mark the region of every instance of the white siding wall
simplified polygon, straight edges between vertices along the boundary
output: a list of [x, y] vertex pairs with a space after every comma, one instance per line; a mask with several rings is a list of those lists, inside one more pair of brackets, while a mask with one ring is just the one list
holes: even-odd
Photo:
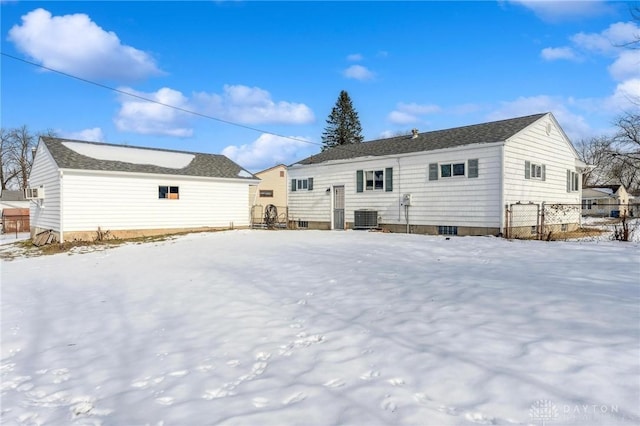
[[[241, 182], [173, 176], [164, 176], [66, 171], [63, 178], [64, 192], [64, 227], [66, 232], [77, 231], [95, 231], [99, 227], [104, 230], [169, 229], [197, 227], [228, 227], [232, 221], [234, 226], [249, 226], [249, 210], [247, 205], [248, 191], [248, 182]], [[179, 199], [158, 199], [158, 186], [179, 186]]]
[[[567, 169], [576, 172], [575, 153], [554, 120], [549, 117], [545, 117], [532, 125], [505, 144], [505, 204], [520, 202], [573, 203], [577, 204], [581, 202], [580, 191], [567, 192], [566, 182], [567, 178]], [[525, 161], [538, 164], [545, 165], [545, 180], [533, 179], [525, 179]], [[547, 134], [547, 123], [551, 131]], [[578, 179], [579, 186], [582, 180]]]
[[59, 232], [61, 227], [60, 216], [60, 202], [61, 192], [58, 168], [44, 144], [40, 143], [37, 150], [33, 166], [29, 178], [29, 187], [35, 187], [44, 186], [45, 195], [45, 199], [41, 201], [31, 201], [29, 206], [30, 210], [30, 225], [32, 228], [49, 229]]
[[[501, 144], [484, 144], [449, 150], [433, 151], [408, 155], [317, 165], [296, 165], [288, 168], [289, 180], [313, 177], [314, 181], [314, 190], [289, 191], [289, 207], [292, 218], [298, 220], [330, 222], [332, 196], [326, 193], [326, 189], [338, 185], [345, 185], [345, 220], [353, 223], [355, 210], [364, 209], [377, 210], [381, 223], [405, 224], [404, 208], [400, 206], [402, 194], [412, 193], [412, 205], [409, 209], [410, 223], [417, 225], [458, 225], [484, 227], [498, 227], [503, 214], [500, 195]], [[356, 170], [382, 170], [393, 167], [393, 192], [373, 191], [356, 192]], [[477, 159], [479, 163], [479, 174], [477, 178], [460, 177], [440, 178], [435, 181], [429, 181], [429, 164], [466, 162], [471, 159]]]

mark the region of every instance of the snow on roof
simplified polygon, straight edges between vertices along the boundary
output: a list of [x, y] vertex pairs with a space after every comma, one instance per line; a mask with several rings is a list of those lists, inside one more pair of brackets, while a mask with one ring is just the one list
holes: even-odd
[[614, 191], [610, 188], [602, 187], [593, 187], [595, 188], [590, 188], [596, 191], [601, 192], [608, 195], [613, 195]]
[[145, 149], [122, 146], [83, 143], [79, 142], [65, 141], [63, 145], [79, 154], [92, 158], [100, 160], [117, 161], [135, 164], [145, 164], [174, 169], [181, 169], [189, 165], [195, 156], [193, 154]]
[[249, 178], [253, 177], [253, 175], [245, 170], [243, 169], [242, 168], [238, 174], [238, 177], [249, 177]]

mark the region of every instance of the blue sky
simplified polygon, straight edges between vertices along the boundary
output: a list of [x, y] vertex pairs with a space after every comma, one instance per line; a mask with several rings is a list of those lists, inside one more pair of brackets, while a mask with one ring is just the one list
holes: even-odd
[[[640, 35], [639, 22], [633, 20], [629, 8], [638, 3], [601, 1], [359, 2], [57, 1], [1, 1], [1, 124], [4, 129], [26, 125], [34, 132], [53, 129], [61, 136], [85, 140], [211, 153], [223, 153], [254, 172], [281, 163], [288, 164], [320, 151], [322, 130], [341, 90], [349, 92], [362, 124], [365, 141], [415, 129], [429, 131], [543, 112], [552, 111], [574, 144], [581, 140], [610, 133], [616, 116], [637, 106], [640, 98], [640, 51], [621, 47]], [[95, 85], [27, 64], [16, 57], [102, 85]], [[180, 108], [174, 109], [144, 101], [142, 97]]]

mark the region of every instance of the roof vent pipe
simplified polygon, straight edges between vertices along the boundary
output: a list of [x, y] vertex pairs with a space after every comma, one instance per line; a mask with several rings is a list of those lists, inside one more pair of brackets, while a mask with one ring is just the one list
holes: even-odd
[[418, 130], [419, 129], [415, 128], [413, 129], [412, 130], [412, 139], [416, 139], [418, 136]]

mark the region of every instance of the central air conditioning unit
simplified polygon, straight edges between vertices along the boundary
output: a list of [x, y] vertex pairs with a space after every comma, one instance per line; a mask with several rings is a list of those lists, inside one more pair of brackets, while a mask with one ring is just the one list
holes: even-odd
[[44, 190], [43, 186], [38, 188], [25, 188], [24, 193], [24, 195], [25, 199], [29, 200], [44, 199]]
[[378, 227], [378, 212], [373, 210], [354, 210], [354, 229], [372, 229]]

